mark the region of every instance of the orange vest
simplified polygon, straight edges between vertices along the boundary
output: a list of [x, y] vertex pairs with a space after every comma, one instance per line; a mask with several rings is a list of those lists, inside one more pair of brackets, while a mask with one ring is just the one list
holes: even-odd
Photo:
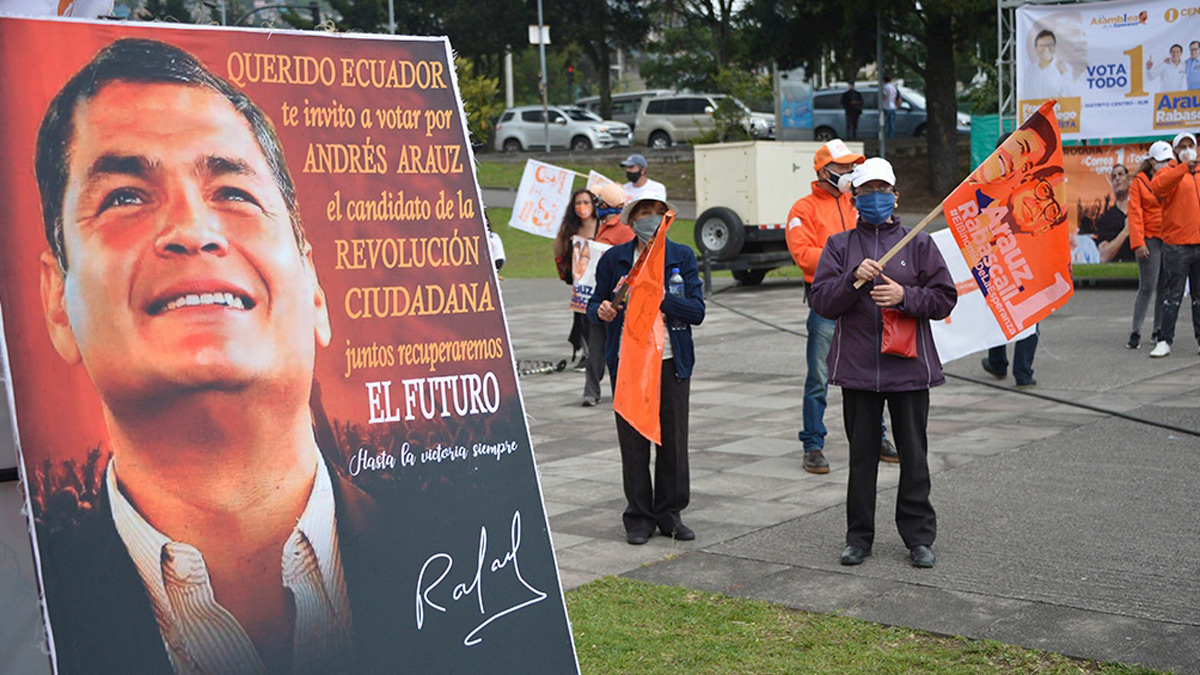
[[1161, 238], [1162, 232], [1162, 205], [1152, 191], [1150, 178], [1145, 173], [1139, 173], [1133, 178], [1129, 203], [1128, 220], [1130, 235], [1130, 247], [1135, 249], [1145, 246], [1145, 238]]
[[1185, 164], [1176, 162], [1171, 167], [1158, 170], [1151, 183], [1153, 191], [1162, 204], [1162, 238], [1164, 243], [1175, 245], [1200, 244], [1200, 180]]
[[805, 280], [811, 283], [823, 248], [828, 237], [835, 233], [853, 229], [857, 221], [857, 211], [851, 203], [851, 195], [845, 194], [835, 197], [822, 187], [822, 181], [813, 181], [811, 194], [796, 201], [789, 211], [786, 224], [786, 239], [789, 251], [797, 265], [802, 269]]

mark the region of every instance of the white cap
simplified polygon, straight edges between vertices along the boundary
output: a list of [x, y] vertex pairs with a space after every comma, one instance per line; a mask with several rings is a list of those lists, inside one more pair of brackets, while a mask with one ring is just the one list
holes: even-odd
[[[873, 157], [867, 159], [848, 175], [848, 181], [852, 187], [858, 187], [867, 182], [874, 180], [881, 180], [893, 186], [896, 182], [895, 174], [891, 163], [881, 157]], [[846, 182], [846, 178], [839, 182]], [[849, 189], [848, 185], [845, 190]]]
[[1148, 155], [1154, 160], [1161, 162], [1171, 160], [1173, 156], [1172, 146], [1165, 141], [1160, 140], [1153, 143], [1150, 147]]
[[1196, 137], [1190, 133], [1184, 132], [1177, 135], [1173, 140], [1171, 144], [1173, 148], [1178, 147], [1181, 141], [1185, 139], [1191, 139], [1194, 145], [1196, 142]]
[[675, 206], [670, 202], [666, 198], [665, 192], [655, 189], [644, 192], [636, 199], [626, 204], [622, 210], [620, 217], [620, 221], [630, 225], [629, 216], [639, 203], [646, 201], [660, 201], [666, 204], [668, 211], [673, 211], [678, 212]]

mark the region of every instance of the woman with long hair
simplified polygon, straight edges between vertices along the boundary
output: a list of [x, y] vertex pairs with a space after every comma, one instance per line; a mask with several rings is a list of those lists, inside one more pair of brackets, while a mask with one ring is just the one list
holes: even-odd
[[[586, 189], [580, 189], [573, 193], [570, 201], [571, 205], [565, 214], [553, 246], [556, 266], [560, 277], [566, 284], [573, 285], [576, 277], [573, 267], [573, 237], [577, 236], [590, 240], [595, 236], [598, 224], [596, 209], [596, 197]], [[585, 314], [573, 310], [573, 325], [568, 339], [573, 348], [572, 361], [580, 354], [575, 370], [586, 370], [589, 322]], [[599, 382], [594, 388], [599, 392]]]
[[1169, 161], [1172, 155], [1170, 144], [1159, 140], [1152, 145], [1147, 157], [1142, 161], [1134, 178], [1129, 193], [1128, 221], [1130, 244], [1138, 262], [1139, 284], [1133, 311], [1132, 330], [1127, 345], [1128, 349], [1137, 349], [1140, 345], [1140, 332], [1143, 326], [1148, 304], [1153, 293], [1154, 303], [1152, 342], [1157, 343], [1161, 325], [1162, 305], [1165, 289], [1165, 275], [1161, 274], [1162, 246], [1162, 206], [1151, 188], [1151, 180], [1158, 169]]

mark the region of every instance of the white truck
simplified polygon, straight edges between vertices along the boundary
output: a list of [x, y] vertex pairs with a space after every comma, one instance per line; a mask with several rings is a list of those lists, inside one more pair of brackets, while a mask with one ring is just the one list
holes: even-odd
[[[807, 141], [780, 142], [768, 141], [751, 141], [695, 146], [695, 190], [698, 216], [695, 222], [694, 240], [702, 259], [701, 266], [706, 271], [728, 269], [742, 285], [758, 285], [769, 270], [794, 263], [786, 246], [786, 219], [793, 202], [811, 192], [811, 182], [817, 180], [812, 161], [822, 143]], [[854, 152], [862, 153], [860, 141], [847, 144]]]

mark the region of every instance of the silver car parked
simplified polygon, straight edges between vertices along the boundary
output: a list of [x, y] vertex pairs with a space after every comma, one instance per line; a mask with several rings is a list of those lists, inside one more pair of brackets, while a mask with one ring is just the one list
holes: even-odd
[[[549, 143], [551, 147], [566, 148], [577, 151], [586, 151], [595, 148], [606, 148], [630, 146], [633, 140], [630, 126], [618, 121], [604, 120], [597, 115], [583, 108], [569, 106], [565, 107], [552, 106], [547, 109], [549, 124]], [[513, 152], [544, 147], [547, 139], [542, 107], [537, 105], [515, 107], [504, 112], [496, 125], [494, 146], [497, 151]]]

